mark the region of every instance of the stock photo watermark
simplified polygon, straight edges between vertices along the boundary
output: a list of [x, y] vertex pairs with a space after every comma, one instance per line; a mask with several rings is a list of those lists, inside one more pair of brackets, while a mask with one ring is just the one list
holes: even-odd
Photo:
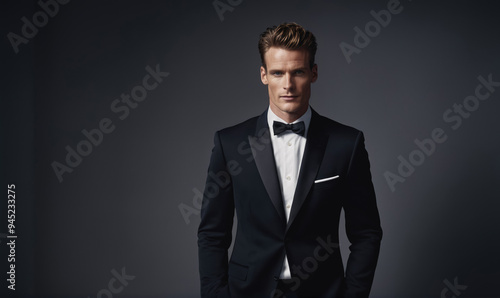
[[[385, 171], [383, 175], [392, 193], [396, 191], [396, 184], [405, 182], [411, 175], [415, 173], [417, 167], [423, 165], [427, 158], [436, 152], [438, 145], [443, 143], [448, 139], [448, 135], [442, 127], [436, 127], [431, 132], [429, 138], [424, 138], [423, 140], [415, 139], [414, 142], [417, 148], [413, 150], [405, 156], [401, 155], [397, 157], [399, 164], [396, 171]], [[477, 111], [482, 101], [487, 100], [495, 92], [495, 88], [500, 86], [500, 81], [494, 81], [491, 72], [486, 78], [481, 75], [476, 78], [479, 82], [475, 88], [473, 95], [468, 95], [459, 103], [454, 103], [452, 107], [447, 109], [443, 113], [443, 121], [450, 126], [451, 130], [455, 131], [461, 127], [464, 120], [470, 118], [473, 112]]]
[[[53, 161], [51, 166], [59, 182], [63, 182], [64, 178], [63, 175], [67, 173], [72, 173], [82, 162], [84, 157], [88, 157], [93, 152], [94, 148], [100, 145], [104, 141], [104, 136], [111, 133], [115, 130], [116, 126], [110, 118], [104, 117], [97, 123], [97, 128], [89, 129], [81, 129], [83, 139], [77, 143], [74, 148], [69, 145], [65, 147], [67, 153], [63, 162]], [[148, 65], [145, 69], [147, 73], [142, 79], [142, 84], [134, 86], [128, 94], [122, 93], [119, 99], [115, 99], [110, 103], [110, 111], [117, 115], [120, 120], [125, 120], [130, 114], [131, 109], [136, 109], [141, 101], [142, 102], [148, 97], [148, 92], [157, 88], [169, 74], [160, 70], [159, 63], [153, 68]]]
[[11, 31], [6, 35], [16, 55], [19, 51], [19, 46], [22, 44], [27, 44], [31, 40], [35, 38], [41, 28], [45, 27], [48, 24], [49, 20], [57, 15], [60, 9], [60, 5], [64, 5], [70, 2], [70, 0], [49, 0], [45, 1], [41, 0], [37, 2], [41, 9], [33, 14], [30, 20], [25, 15], [21, 19], [22, 25], [20, 29], [20, 34], [15, 33]]
[[393, 14], [394, 16], [402, 12], [404, 8], [399, 0], [389, 0], [387, 3], [387, 9], [383, 9], [377, 12], [373, 10], [370, 11], [370, 15], [372, 16], [373, 20], [367, 22], [362, 29], [356, 25], [353, 29], [355, 33], [352, 44], [342, 41], [339, 46], [348, 64], [352, 62], [351, 56], [354, 54], [359, 54], [371, 43], [372, 39], [377, 37], [381, 33], [382, 29], [387, 27], [391, 22]]
[[216, 0], [212, 2], [212, 4], [221, 22], [225, 21], [224, 20], [224, 14], [227, 12], [233, 12], [235, 8], [236, 7], [240, 5], [243, 1], [244, 0], [225, 0], [227, 1], [221, 0]]
[[[294, 276], [287, 282], [289, 284], [292, 291], [297, 291], [303, 281], [307, 280], [318, 268], [320, 263], [325, 261], [334, 253], [335, 249], [339, 248], [339, 243], [333, 242], [331, 240], [331, 235], [328, 235], [325, 240], [319, 237], [315, 240], [318, 244], [315, 248], [312, 256], [309, 256], [303, 259], [301, 265], [295, 265], [295, 264], [291, 266], [291, 271]], [[284, 293], [279, 290], [273, 290], [270, 294], [270, 298], [278, 298], [283, 297]]]
[[[462, 293], [462, 292], [466, 290], [468, 286], [466, 285], [462, 285], [458, 284], [458, 277], [455, 277], [453, 283], [451, 283], [448, 279], [444, 279], [443, 282], [445, 285], [441, 292], [441, 298], [455, 298], [459, 297]], [[451, 291], [450, 295], [447, 294]]]
[[[118, 294], [122, 292], [127, 285], [128, 287], [129, 281], [136, 279], [134, 275], [127, 275], [125, 271], [126, 269], [124, 266], [121, 270], [121, 274], [114, 269], [111, 270], [111, 274], [114, 276], [109, 281], [107, 287], [100, 290], [97, 294], [96, 298], [101, 298], [105, 297], [108, 298], [112, 298], [114, 294]], [[89, 295], [88, 298], [92, 298]]]
[[7, 289], [15, 291], [16, 281], [16, 242], [17, 238], [16, 227], [16, 184], [7, 184], [7, 227], [8, 233], [5, 238], [7, 238], [8, 258], [7, 257], [8, 265], [7, 280], [8, 284]]
[[[206, 183], [205, 189], [203, 193], [196, 187], [192, 188], [194, 195], [192, 198], [191, 204], [179, 203], [178, 208], [186, 224], [190, 224], [190, 217], [193, 215], [199, 216], [201, 210], [203, 197], [207, 200], [213, 199], [219, 194], [220, 190], [224, 189], [230, 185], [231, 180], [231, 176], [238, 176], [243, 170], [242, 164], [235, 160], [229, 160], [226, 164], [226, 171], [221, 171], [217, 173], [209, 171], [208, 176], [216, 183], [210, 182]], [[244, 157], [246, 162], [251, 163], [254, 159], [254, 151], [262, 151], [271, 142], [268, 129], [263, 127], [257, 134], [258, 137], [251, 146], [246, 140], [240, 143], [237, 148], [239, 154]]]

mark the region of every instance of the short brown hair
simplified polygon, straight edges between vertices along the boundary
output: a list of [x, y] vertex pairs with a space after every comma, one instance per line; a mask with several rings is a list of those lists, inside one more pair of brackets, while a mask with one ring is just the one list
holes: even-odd
[[260, 56], [261, 56], [262, 66], [267, 69], [266, 66], [264, 56], [267, 51], [272, 47], [283, 48], [289, 50], [300, 50], [304, 49], [308, 51], [310, 67], [312, 68], [314, 65], [315, 56], [317, 48], [316, 38], [311, 32], [306, 30], [301, 26], [294, 22], [290, 23], [285, 23], [268, 28], [262, 33], [261, 33], [258, 45]]

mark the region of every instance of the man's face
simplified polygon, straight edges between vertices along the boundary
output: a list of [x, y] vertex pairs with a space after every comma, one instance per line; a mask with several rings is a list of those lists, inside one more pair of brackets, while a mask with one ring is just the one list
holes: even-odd
[[265, 53], [264, 58], [267, 66], [267, 70], [261, 66], [260, 70], [262, 83], [268, 86], [270, 105], [271, 110], [278, 116], [289, 123], [294, 121], [304, 114], [308, 109], [311, 90], [311, 83], [316, 81], [317, 77], [317, 64], [311, 69], [309, 63], [309, 53], [305, 50], [288, 50], [276, 47], [272, 47]]

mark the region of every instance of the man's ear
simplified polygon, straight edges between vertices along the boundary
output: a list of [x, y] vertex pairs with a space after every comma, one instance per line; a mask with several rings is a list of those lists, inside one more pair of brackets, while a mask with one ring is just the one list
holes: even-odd
[[264, 85], [268, 85], [267, 73], [266, 69], [262, 66], [261, 65], [260, 70], [261, 80]]
[[317, 80], [318, 76], [318, 68], [316, 63], [312, 68], [312, 78], [311, 82], [315, 82]]

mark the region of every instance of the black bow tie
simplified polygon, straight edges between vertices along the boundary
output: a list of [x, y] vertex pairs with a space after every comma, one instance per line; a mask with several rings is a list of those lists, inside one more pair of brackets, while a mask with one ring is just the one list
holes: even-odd
[[275, 121], [274, 120], [273, 125], [274, 135], [278, 135], [288, 130], [290, 130], [295, 133], [299, 135], [303, 136], [305, 132], [305, 125], [303, 121], [297, 123], [291, 124], [286, 124], [281, 122]]

